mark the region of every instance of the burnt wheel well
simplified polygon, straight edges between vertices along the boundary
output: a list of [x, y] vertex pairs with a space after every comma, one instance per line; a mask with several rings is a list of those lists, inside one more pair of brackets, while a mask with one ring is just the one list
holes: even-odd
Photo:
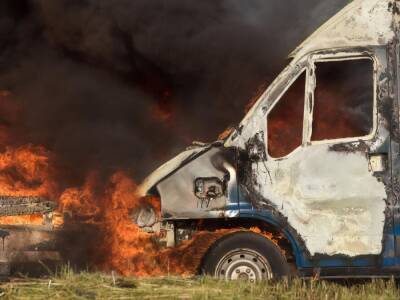
[[[283, 233], [282, 231], [275, 226], [263, 221], [246, 218], [234, 218], [230, 219], [208, 219], [190, 220], [174, 221], [177, 232], [186, 232], [182, 235], [186, 239], [197, 232], [207, 231], [210, 232], [215, 232], [218, 238], [209, 245], [204, 253], [203, 258], [199, 266], [199, 272], [209, 249], [220, 239], [227, 235], [236, 231], [249, 231], [257, 233], [269, 239], [273, 242], [280, 248], [288, 263], [295, 268], [296, 263], [295, 260], [294, 250], [290, 242]], [[177, 238], [178, 244], [185, 239], [180, 239], [180, 235], [178, 233]], [[193, 234], [186, 234], [190, 231]]]

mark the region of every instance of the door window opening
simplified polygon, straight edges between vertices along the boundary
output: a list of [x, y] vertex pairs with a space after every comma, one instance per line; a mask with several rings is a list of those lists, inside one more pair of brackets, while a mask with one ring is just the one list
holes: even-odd
[[373, 68], [373, 61], [367, 58], [351, 60], [317, 62], [315, 66], [316, 86], [314, 94], [314, 105], [311, 141], [317, 141], [366, 136], [372, 132], [373, 126], [374, 81]]
[[278, 101], [269, 113], [267, 118], [268, 138], [268, 152], [271, 157], [278, 158], [286, 156], [302, 144], [303, 123], [304, 107], [305, 84], [306, 78], [306, 72], [304, 71], [293, 83], [282, 97]]

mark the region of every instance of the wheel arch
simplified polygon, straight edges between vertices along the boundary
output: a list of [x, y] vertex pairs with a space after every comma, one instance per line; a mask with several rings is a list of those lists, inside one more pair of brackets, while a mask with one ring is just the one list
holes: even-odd
[[284, 245], [284, 249], [290, 251], [294, 258], [294, 262], [297, 268], [299, 268], [304, 264], [305, 258], [304, 254], [307, 253], [303, 239], [301, 238], [293, 228], [288, 225], [286, 221], [283, 221], [268, 214], [256, 214], [252, 213], [250, 217], [243, 214], [241, 214], [241, 218], [256, 220], [262, 224], [267, 228], [271, 228], [275, 230], [285, 238], [289, 243], [288, 245]]
[[206, 221], [203, 226], [210, 228], [209, 226], [213, 226], [212, 230], [225, 229], [228, 227], [232, 230], [223, 235], [214, 241], [210, 245], [205, 252], [198, 267], [198, 272], [201, 273], [206, 258], [215, 246], [228, 236], [238, 232], [250, 232], [259, 234], [272, 241], [279, 248], [289, 264], [291, 265], [292, 269], [297, 269], [303, 258], [300, 246], [297, 241], [289, 231], [283, 228], [277, 223], [272, 220], [267, 220], [260, 216], [254, 216], [250, 217], [243, 217], [226, 220], [207, 220], [211, 223], [208, 226]]

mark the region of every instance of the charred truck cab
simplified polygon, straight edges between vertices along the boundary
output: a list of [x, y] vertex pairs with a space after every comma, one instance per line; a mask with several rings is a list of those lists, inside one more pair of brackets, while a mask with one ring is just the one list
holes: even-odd
[[308, 38], [290, 55], [292, 61], [258, 100], [239, 125], [224, 139], [211, 144], [195, 144], [162, 166], [146, 179], [140, 188], [143, 195], [158, 195], [161, 200], [161, 220], [154, 226], [155, 218], [148, 218], [151, 222], [142, 221], [142, 228], [156, 228], [167, 231], [167, 240], [170, 247], [189, 237], [196, 230], [233, 229], [211, 244], [203, 259], [200, 269], [217, 277], [229, 279], [245, 278], [253, 281], [283, 276], [293, 272], [301, 276], [400, 276], [400, 146], [399, 105], [400, 1], [378, 0], [357, 0], [352, 2]]

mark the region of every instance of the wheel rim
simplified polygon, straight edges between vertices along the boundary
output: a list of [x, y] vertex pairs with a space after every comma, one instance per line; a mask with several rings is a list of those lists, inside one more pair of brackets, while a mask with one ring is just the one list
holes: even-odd
[[215, 277], [222, 279], [229, 280], [243, 280], [251, 282], [256, 282], [258, 281], [272, 279], [273, 275], [272, 270], [269, 263], [262, 255], [255, 251], [251, 249], [237, 249], [230, 252], [223, 256], [217, 265], [215, 273]]

